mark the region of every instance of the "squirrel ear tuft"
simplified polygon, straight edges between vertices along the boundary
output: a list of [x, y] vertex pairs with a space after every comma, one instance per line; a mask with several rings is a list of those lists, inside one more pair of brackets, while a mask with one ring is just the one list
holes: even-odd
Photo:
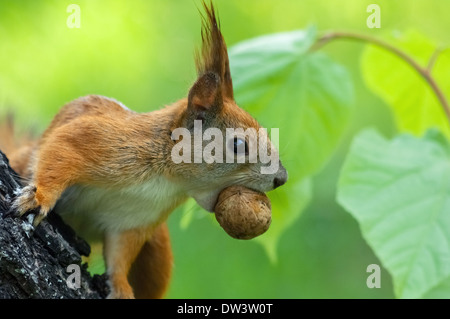
[[188, 110], [191, 112], [203, 112], [214, 113], [218, 112], [223, 105], [221, 85], [220, 77], [216, 74], [211, 72], [209, 72], [200, 77], [199, 77], [192, 87], [189, 92], [188, 99]]
[[215, 72], [220, 78], [223, 97], [233, 100], [233, 88], [229, 64], [229, 61], [227, 49], [223, 36], [220, 30], [220, 23], [216, 17], [216, 13], [212, 2], [210, 2], [209, 7], [203, 0], [203, 5], [205, 13], [202, 17], [202, 28], [201, 32], [202, 38], [202, 48], [196, 54], [196, 66], [199, 77], [208, 72]]

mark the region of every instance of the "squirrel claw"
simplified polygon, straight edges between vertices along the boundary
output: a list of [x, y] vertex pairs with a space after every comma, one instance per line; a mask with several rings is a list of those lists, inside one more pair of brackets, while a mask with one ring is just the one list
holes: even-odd
[[49, 210], [43, 207], [38, 205], [35, 197], [36, 193], [36, 187], [32, 185], [24, 187], [21, 191], [20, 195], [15, 199], [11, 207], [9, 214], [15, 213], [16, 216], [21, 217], [28, 212], [33, 211], [37, 212], [33, 222], [33, 226], [36, 227], [46, 216]]
[[38, 213], [35, 217], [33, 223], [33, 227], [36, 228], [40, 223], [47, 215], [48, 211], [44, 210], [41, 207], [38, 211]]
[[16, 210], [16, 215], [20, 217], [24, 215], [25, 213], [34, 209], [38, 207], [35, 197], [36, 187], [31, 185], [24, 187], [21, 191], [19, 196], [15, 199], [12, 205], [12, 209]]

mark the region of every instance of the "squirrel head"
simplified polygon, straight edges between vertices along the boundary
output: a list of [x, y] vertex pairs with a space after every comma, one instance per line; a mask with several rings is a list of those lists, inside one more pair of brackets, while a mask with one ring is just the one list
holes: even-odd
[[279, 160], [278, 153], [267, 133], [252, 116], [237, 105], [234, 99], [232, 81], [226, 44], [220, 30], [212, 2], [209, 7], [203, 1], [206, 16], [202, 16], [202, 48], [196, 55], [196, 65], [198, 77], [189, 92], [187, 100], [184, 100], [182, 110], [174, 124], [172, 132], [173, 147], [172, 154], [174, 176], [181, 178], [191, 196], [206, 210], [213, 211], [219, 192], [230, 185], [241, 185], [264, 193], [284, 184], [287, 180], [287, 173]]

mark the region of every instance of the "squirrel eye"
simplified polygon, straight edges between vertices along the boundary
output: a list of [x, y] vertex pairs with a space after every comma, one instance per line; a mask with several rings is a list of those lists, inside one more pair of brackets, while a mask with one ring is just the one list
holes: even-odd
[[233, 145], [233, 149], [235, 154], [242, 154], [243, 151], [246, 156], [248, 153], [248, 147], [247, 143], [244, 139], [236, 137], [234, 139]]

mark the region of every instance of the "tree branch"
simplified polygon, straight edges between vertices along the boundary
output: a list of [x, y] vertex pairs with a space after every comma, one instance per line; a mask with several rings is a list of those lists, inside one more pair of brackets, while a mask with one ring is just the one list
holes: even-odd
[[[91, 277], [87, 270], [87, 265], [82, 263], [81, 255], [89, 255], [90, 247], [85, 241], [78, 237], [70, 227], [64, 224], [61, 218], [55, 213], [50, 213], [46, 219], [34, 230], [29, 222], [20, 218], [7, 216], [10, 209], [10, 205], [12, 200], [21, 187], [16, 174], [8, 165], [8, 160], [0, 150], [0, 299], [33, 298], [87, 298], [91, 299], [103, 298], [108, 294], [105, 275]], [[67, 284], [69, 277], [73, 272], [68, 270], [69, 264], [79, 269], [79, 286], [71, 287]]]
[[329, 32], [319, 38], [311, 48], [311, 50], [318, 50], [330, 42], [337, 39], [346, 39], [366, 42], [382, 48], [396, 55], [408, 64], [420, 75], [424, 78], [436, 96], [447, 117], [449, 123], [450, 125], [450, 107], [448, 102], [440, 87], [432, 76], [430, 71], [436, 59], [439, 52], [435, 52], [426, 68], [421, 66], [410, 56], [403, 51], [388, 43], [379, 39], [367, 35], [349, 32]]

